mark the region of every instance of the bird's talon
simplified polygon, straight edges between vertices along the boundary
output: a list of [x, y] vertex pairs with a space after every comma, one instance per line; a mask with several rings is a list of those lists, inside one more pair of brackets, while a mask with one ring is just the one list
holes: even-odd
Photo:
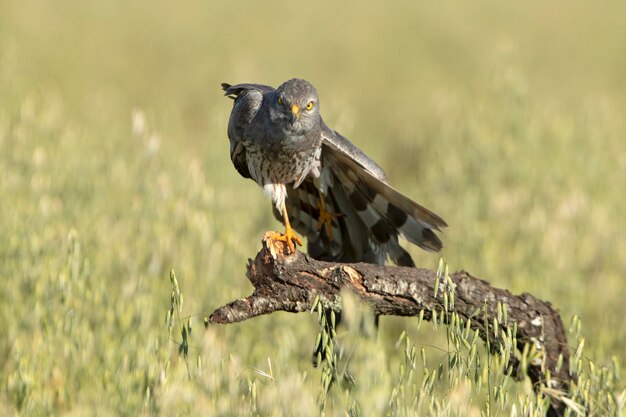
[[285, 233], [275, 232], [271, 232], [270, 237], [274, 240], [281, 241], [286, 243], [288, 248], [288, 254], [293, 254], [296, 250], [295, 244], [302, 246], [302, 240], [295, 233], [292, 228], [288, 228]]
[[325, 225], [330, 240], [332, 241], [333, 239], [332, 222], [334, 218], [342, 217], [342, 213], [332, 213], [327, 210], [325, 202], [323, 198], [320, 198], [317, 203], [317, 207], [319, 210], [319, 215], [317, 227], [318, 231], [322, 229]]

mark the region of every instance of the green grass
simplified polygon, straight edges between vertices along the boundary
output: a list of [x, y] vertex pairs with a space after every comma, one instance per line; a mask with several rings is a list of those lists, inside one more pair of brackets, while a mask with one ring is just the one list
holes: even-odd
[[[258, 251], [261, 232], [278, 227], [258, 186], [239, 177], [229, 161], [226, 127], [231, 102], [222, 97], [218, 83], [254, 81], [275, 85], [295, 75], [309, 79], [319, 88], [324, 119], [371, 155], [386, 169], [394, 186], [448, 220], [443, 255], [453, 269], [465, 269], [515, 293], [528, 292], [553, 303], [567, 322], [576, 315], [570, 339], [572, 354], [585, 337], [577, 369], [581, 376], [576, 402], [589, 404], [598, 416], [624, 407], [624, 382], [619, 377], [619, 363], [624, 363], [626, 270], [626, 146], [626, 45], [625, 6], [618, 2], [589, 5], [583, 2], [470, 3], [366, 2], [355, 4], [256, 2], [106, 2], [11, 0], [0, 3], [0, 308], [0, 415], [43, 415], [320, 415], [321, 370], [310, 367], [310, 356], [319, 327], [314, 315], [276, 314], [235, 325], [203, 327], [201, 320], [215, 308], [252, 290], [244, 275], [246, 260]], [[404, 318], [383, 318], [377, 340], [361, 338], [353, 328], [339, 332], [344, 351], [338, 363], [355, 376], [355, 386], [330, 390], [325, 415], [481, 415], [529, 414], [543, 407], [526, 380], [519, 382], [501, 375], [496, 357], [486, 358], [480, 342], [476, 345], [481, 363], [449, 368], [451, 330]], [[188, 359], [179, 357], [177, 322], [170, 337], [165, 318], [170, 305], [170, 268], [175, 269], [184, 298], [181, 318], [192, 316]], [[410, 248], [418, 265], [435, 269], [440, 257]], [[509, 393], [502, 405], [485, 394], [498, 386]]]

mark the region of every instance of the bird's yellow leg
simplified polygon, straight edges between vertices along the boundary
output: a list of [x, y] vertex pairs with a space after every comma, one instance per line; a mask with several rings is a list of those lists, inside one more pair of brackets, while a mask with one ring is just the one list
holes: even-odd
[[332, 241], [334, 239], [333, 235], [332, 226], [332, 220], [343, 215], [340, 213], [332, 213], [328, 211], [326, 205], [324, 196], [320, 192], [320, 197], [317, 204], [317, 208], [319, 209], [319, 215], [317, 227], [318, 230], [321, 230], [323, 226], [325, 226], [330, 240]]
[[302, 241], [295, 233], [290, 224], [286, 208], [284, 202], [283, 203], [281, 209], [284, 221], [285, 227], [285, 232], [284, 234], [277, 232], [270, 232], [270, 237], [275, 240], [286, 242], [289, 250], [289, 254], [295, 253], [295, 244], [302, 246]]

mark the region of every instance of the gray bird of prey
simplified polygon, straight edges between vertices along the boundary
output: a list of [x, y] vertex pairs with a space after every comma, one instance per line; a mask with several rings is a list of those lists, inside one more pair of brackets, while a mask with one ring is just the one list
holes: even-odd
[[301, 245], [302, 241], [295, 232], [307, 237], [308, 252], [315, 259], [339, 262], [364, 262], [384, 264], [387, 259], [400, 266], [415, 266], [411, 256], [398, 242], [399, 235], [426, 251], [439, 251], [443, 245], [435, 232], [448, 225], [443, 219], [405, 196], [389, 185], [386, 175], [378, 165], [347, 139], [327, 126], [320, 115], [320, 103], [317, 91], [309, 81], [295, 78], [285, 82], [276, 89], [260, 84], [222, 84], [225, 95], [235, 99], [228, 126], [231, 160], [238, 172], [244, 177], [254, 180], [272, 200], [274, 216], [285, 224], [285, 233], [274, 232], [273, 238], [285, 241], [290, 252], [295, 251], [295, 244]]

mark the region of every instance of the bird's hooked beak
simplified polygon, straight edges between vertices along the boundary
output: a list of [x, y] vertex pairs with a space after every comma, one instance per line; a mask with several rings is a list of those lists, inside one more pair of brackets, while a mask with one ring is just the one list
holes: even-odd
[[300, 109], [298, 105], [294, 104], [291, 107], [291, 115], [290, 120], [292, 125], [294, 125], [296, 121], [300, 119]]

